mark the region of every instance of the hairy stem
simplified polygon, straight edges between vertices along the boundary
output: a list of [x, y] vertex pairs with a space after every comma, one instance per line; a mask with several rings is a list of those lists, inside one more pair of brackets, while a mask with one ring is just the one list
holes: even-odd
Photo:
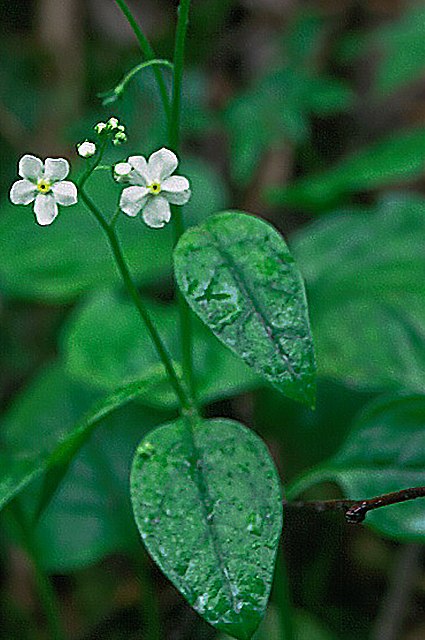
[[[142, 52], [147, 61], [154, 60], [156, 56], [154, 51], [130, 10], [125, 0], [114, 0], [119, 7], [129, 23], [137, 39]], [[170, 106], [167, 89], [163, 76], [160, 70], [156, 65], [153, 69], [158, 86], [165, 114], [168, 122], [170, 118]]]

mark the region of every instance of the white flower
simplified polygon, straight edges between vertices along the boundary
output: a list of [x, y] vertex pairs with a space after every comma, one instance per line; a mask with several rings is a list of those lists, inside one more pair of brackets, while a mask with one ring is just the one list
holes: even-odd
[[133, 169], [131, 165], [127, 162], [119, 162], [114, 167], [114, 177], [117, 182], [130, 182], [130, 175]]
[[111, 129], [115, 129], [118, 128], [119, 124], [119, 120], [115, 117], [110, 117], [107, 123]]
[[144, 222], [149, 226], [155, 228], [162, 228], [171, 218], [170, 204], [183, 205], [190, 199], [191, 194], [189, 182], [184, 176], [172, 176], [178, 165], [178, 159], [172, 151], [162, 148], [151, 155], [148, 161], [142, 156], [130, 156], [127, 161], [133, 169], [129, 175], [129, 182], [133, 185], [124, 189], [121, 195], [120, 204], [121, 210], [128, 215], [135, 217], [141, 210]]
[[96, 144], [87, 140], [77, 145], [77, 151], [80, 156], [86, 159], [91, 157], [95, 155], [96, 151]]
[[103, 122], [98, 122], [94, 127], [94, 131], [95, 129], [96, 133], [100, 134], [107, 128], [107, 124]]
[[67, 160], [62, 158], [47, 158], [44, 164], [39, 158], [31, 155], [24, 155], [19, 162], [19, 174], [22, 179], [14, 183], [10, 191], [10, 199], [13, 204], [27, 205], [34, 202], [34, 211], [38, 224], [43, 226], [51, 224], [58, 214], [58, 204], [65, 206], [74, 205], [77, 201], [77, 187], [71, 182], [65, 180], [69, 172], [69, 164]]

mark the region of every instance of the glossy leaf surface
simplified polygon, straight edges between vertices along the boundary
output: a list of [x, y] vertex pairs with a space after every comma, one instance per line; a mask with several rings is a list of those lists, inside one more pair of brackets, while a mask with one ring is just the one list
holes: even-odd
[[425, 254], [420, 238], [425, 237], [425, 202], [420, 197], [397, 195], [382, 201], [376, 208], [350, 213], [339, 212], [303, 229], [293, 240], [292, 249], [306, 279], [316, 348], [319, 373], [357, 387], [370, 390], [401, 389], [420, 391], [425, 390], [425, 354], [423, 328], [425, 324]]
[[161, 426], [150, 433], [140, 444], [135, 457], [131, 477], [131, 495], [136, 521], [145, 544], [153, 558], [194, 608], [211, 624], [242, 640], [250, 639], [264, 615], [270, 591], [276, 553], [282, 526], [282, 511], [279, 479], [272, 460], [264, 444], [253, 432], [230, 420], [193, 421], [192, 432], [182, 420]]
[[248, 364], [287, 396], [310, 405], [314, 404], [315, 392], [315, 362], [302, 277], [283, 239], [272, 226], [255, 217], [237, 212], [224, 212], [210, 217], [206, 222], [184, 234], [175, 250], [175, 268], [178, 285], [192, 308], [219, 339], [236, 353]]

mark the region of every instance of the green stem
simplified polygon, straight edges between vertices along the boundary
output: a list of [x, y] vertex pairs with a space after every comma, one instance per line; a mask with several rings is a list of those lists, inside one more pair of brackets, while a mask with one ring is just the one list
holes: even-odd
[[37, 589], [41, 604], [42, 604], [50, 637], [51, 640], [65, 640], [65, 634], [62, 625], [57, 597], [49, 578], [46, 574], [38, 560], [38, 554], [34, 543], [33, 534], [33, 528], [28, 525], [26, 518], [16, 501], [10, 507], [7, 512], [13, 522], [20, 532], [20, 538], [27, 554], [29, 557], [33, 566]]
[[293, 621], [293, 614], [290, 593], [289, 583], [285, 559], [281, 548], [279, 548], [276, 565], [274, 587], [273, 591], [274, 601], [278, 608], [280, 632], [279, 636], [280, 640], [294, 640], [296, 639]]
[[104, 218], [96, 206], [82, 188], [80, 183], [80, 196], [89, 210], [93, 213], [106, 235], [125, 286], [129, 295], [133, 302], [148, 331], [160, 358], [163, 363], [169, 377], [170, 381], [184, 411], [189, 412], [194, 411], [194, 407], [193, 402], [185, 387], [180, 380], [174, 368], [172, 360], [160, 336], [145, 307], [131, 276], [120, 246], [118, 238], [113, 227]]
[[[181, 0], [178, 11], [178, 17], [173, 62], [174, 67], [171, 106], [171, 113], [169, 121], [169, 145], [171, 149], [178, 153], [180, 145], [181, 129], [181, 101], [185, 46], [189, 18], [190, 0]], [[182, 294], [178, 292], [177, 296], [178, 300], [180, 317], [180, 333], [182, 353], [182, 366], [184, 378], [193, 398], [195, 398], [195, 385], [193, 371], [193, 356], [192, 321], [190, 310]], [[181, 207], [172, 207], [174, 238], [174, 246], [178, 242], [185, 229]]]
[[[142, 52], [147, 61], [154, 60], [156, 57], [155, 53], [131, 12], [125, 0], [114, 0], [119, 7], [129, 23], [137, 39]], [[162, 74], [158, 67], [154, 66], [154, 71], [162, 101], [165, 114], [169, 122], [170, 116], [170, 107], [166, 85]]]
[[173, 64], [167, 60], [159, 59], [154, 59], [139, 64], [132, 68], [112, 90], [97, 95], [103, 99], [103, 105], [113, 102], [123, 94], [127, 85], [133, 78], [138, 73], [144, 69], [154, 66], [162, 66], [173, 70]]
[[189, 20], [190, 0], [181, 0], [178, 10], [178, 17], [173, 60], [174, 71], [173, 78], [173, 84], [171, 104], [171, 114], [169, 132], [169, 143], [172, 149], [178, 151], [180, 144], [181, 102], [184, 62], [185, 46], [187, 31]]

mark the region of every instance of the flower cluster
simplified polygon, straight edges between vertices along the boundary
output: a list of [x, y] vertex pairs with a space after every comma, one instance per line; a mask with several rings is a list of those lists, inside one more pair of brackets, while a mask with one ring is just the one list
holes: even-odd
[[116, 117], [112, 117], [106, 122], [100, 122], [95, 125], [94, 129], [97, 134], [101, 137], [108, 136], [111, 140], [113, 145], [117, 146], [126, 142], [127, 138], [125, 126], [119, 123], [119, 121]]
[[[172, 175], [178, 167], [178, 157], [170, 150], [162, 148], [151, 155], [147, 161], [144, 156], [131, 156], [125, 161], [114, 164], [113, 175], [116, 182], [125, 186], [120, 196], [119, 207], [128, 216], [135, 217], [140, 212], [145, 223], [152, 228], [162, 228], [171, 218], [171, 205], [184, 205], [191, 197], [190, 183], [184, 176]], [[19, 176], [22, 178], [14, 183], [9, 194], [12, 204], [27, 205], [34, 202], [34, 211], [37, 222], [42, 226], [51, 224], [58, 215], [58, 205], [68, 206], [77, 203], [77, 188], [74, 183], [65, 179], [69, 172], [69, 162], [62, 158], [47, 158], [44, 163], [38, 158], [28, 154], [23, 156], [19, 162]], [[111, 117], [108, 121], [99, 123], [94, 128], [100, 139], [111, 140], [115, 144], [119, 144], [126, 139], [125, 128], [119, 122], [117, 118]], [[77, 145], [77, 153], [84, 158], [89, 158], [98, 153], [97, 144], [88, 140]], [[99, 157], [89, 173], [99, 166], [105, 145], [100, 146]]]

